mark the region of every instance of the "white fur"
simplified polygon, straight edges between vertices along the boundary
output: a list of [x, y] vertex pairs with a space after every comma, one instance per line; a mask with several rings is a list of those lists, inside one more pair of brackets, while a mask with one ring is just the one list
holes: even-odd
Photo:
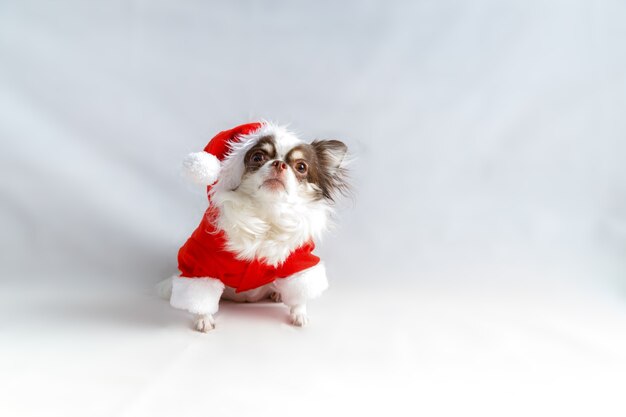
[[281, 295], [283, 303], [291, 307], [305, 304], [309, 300], [320, 296], [328, 287], [328, 282], [324, 264], [321, 262], [315, 266], [295, 274], [283, 279], [277, 279], [274, 283], [276, 289]]
[[190, 153], [183, 161], [184, 172], [189, 179], [195, 183], [201, 185], [211, 185], [217, 180], [220, 173], [221, 165], [219, 159], [215, 156], [209, 153], [203, 151], [201, 152]]
[[237, 192], [227, 192], [214, 195], [213, 201], [219, 209], [219, 214], [217, 218], [217, 226], [225, 232], [227, 237], [227, 249], [236, 254], [238, 258], [243, 260], [264, 259], [267, 264], [276, 266], [284, 261], [292, 251], [312, 239], [319, 239], [321, 234], [327, 227], [327, 216], [330, 211], [330, 207], [322, 201], [312, 202], [308, 204], [298, 201], [264, 201]]
[[[273, 135], [277, 152], [276, 159], [282, 160], [289, 151], [301, 141], [285, 128], [266, 123], [253, 134], [242, 137], [240, 143], [231, 145], [231, 152], [223, 163], [222, 176], [211, 192], [212, 203], [218, 208], [217, 226], [224, 231], [227, 237], [227, 249], [237, 255], [238, 259], [245, 260], [262, 259], [270, 265], [276, 266], [283, 262], [293, 250], [313, 239], [320, 239], [322, 232], [327, 229], [329, 216], [332, 211], [331, 206], [323, 199], [314, 199], [314, 185], [307, 183], [299, 183], [292, 170], [288, 169], [285, 175], [285, 189], [280, 191], [268, 190], [261, 185], [270, 173], [271, 167], [268, 162], [253, 175], [240, 181], [244, 171], [244, 155], [262, 136]], [[236, 177], [238, 181], [232, 181], [232, 176]]]
[[246, 135], [241, 135], [234, 141], [229, 143], [229, 151], [222, 163], [220, 181], [213, 188], [213, 192], [216, 193], [233, 190], [239, 186], [244, 170], [244, 158], [247, 151], [252, 148], [259, 138], [266, 136], [271, 135], [277, 138], [278, 152], [285, 154], [290, 149], [303, 142], [295, 134], [289, 131], [283, 126], [279, 126], [269, 122], [264, 121], [258, 129]]
[[175, 277], [172, 281], [172, 286], [170, 303], [173, 307], [186, 310], [192, 313], [203, 315], [212, 314], [218, 312], [219, 300], [224, 289], [224, 284], [217, 279], [207, 277], [201, 278], [195, 278]]

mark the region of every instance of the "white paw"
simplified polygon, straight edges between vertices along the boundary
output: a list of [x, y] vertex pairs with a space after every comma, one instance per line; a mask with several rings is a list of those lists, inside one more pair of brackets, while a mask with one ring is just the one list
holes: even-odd
[[210, 315], [199, 315], [196, 317], [194, 326], [196, 330], [205, 333], [209, 332], [215, 328], [215, 322], [213, 316], [209, 314]]
[[290, 310], [290, 315], [291, 323], [295, 326], [301, 327], [306, 325], [308, 322], [308, 318], [306, 312], [306, 307], [305, 303], [300, 305], [292, 306]]
[[270, 293], [270, 299], [275, 302], [278, 303], [282, 301], [282, 297], [280, 293], [276, 291]]
[[290, 315], [291, 323], [295, 326], [302, 327], [308, 324], [308, 317], [306, 313], [293, 313], [293, 311]]

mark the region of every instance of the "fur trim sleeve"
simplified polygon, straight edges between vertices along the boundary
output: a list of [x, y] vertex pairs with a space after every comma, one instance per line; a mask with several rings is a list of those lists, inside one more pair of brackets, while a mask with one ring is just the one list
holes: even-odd
[[303, 304], [308, 300], [318, 297], [328, 288], [328, 282], [325, 269], [323, 262], [321, 262], [316, 265], [286, 278], [276, 280], [274, 284], [281, 295], [282, 301], [289, 306], [293, 306]]
[[221, 295], [224, 289], [224, 284], [219, 280], [212, 278], [195, 278], [173, 277], [170, 303], [173, 307], [186, 310], [192, 313], [199, 314], [213, 314], [217, 312]]

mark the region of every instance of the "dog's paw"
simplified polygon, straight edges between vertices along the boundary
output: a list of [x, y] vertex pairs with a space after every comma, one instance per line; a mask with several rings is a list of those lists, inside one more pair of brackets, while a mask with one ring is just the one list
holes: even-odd
[[269, 296], [271, 300], [277, 303], [282, 302], [282, 297], [280, 293], [276, 291], [272, 292], [271, 292]]
[[306, 312], [306, 305], [299, 305], [291, 308], [290, 311], [290, 317], [291, 323], [295, 326], [301, 327], [305, 326], [308, 322], [308, 318]]
[[294, 326], [302, 327], [307, 325], [308, 323], [308, 317], [305, 313], [303, 314], [296, 314], [292, 313], [290, 316], [291, 322]]
[[198, 315], [195, 320], [194, 326], [197, 331], [205, 333], [209, 332], [215, 328], [215, 322], [213, 316], [209, 314], [210, 315]]

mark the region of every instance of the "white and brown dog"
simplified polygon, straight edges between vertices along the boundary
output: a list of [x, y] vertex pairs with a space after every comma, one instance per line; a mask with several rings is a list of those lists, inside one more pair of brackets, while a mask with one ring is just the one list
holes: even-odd
[[326, 228], [336, 194], [346, 192], [346, 145], [336, 140], [323, 140], [306, 143], [283, 127], [264, 122], [247, 124], [220, 133], [212, 139], [202, 152], [190, 154], [184, 162], [185, 170], [195, 182], [208, 186], [209, 206], [200, 224], [178, 253], [180, 275], [163, 282], [160, 287], [161, 293], [170, 297], [171, 305], [196, 314], [195, 329], [206, 332], [214, 328], [214, 315], [217, 311], [220, 298], [250, 302], [271, 298], [289, 305], [291, 322], [299, 327], [307, 323], [306, 302], [322, 293], [328, 286], [324, 265], [313, 253], [314, 242]]

